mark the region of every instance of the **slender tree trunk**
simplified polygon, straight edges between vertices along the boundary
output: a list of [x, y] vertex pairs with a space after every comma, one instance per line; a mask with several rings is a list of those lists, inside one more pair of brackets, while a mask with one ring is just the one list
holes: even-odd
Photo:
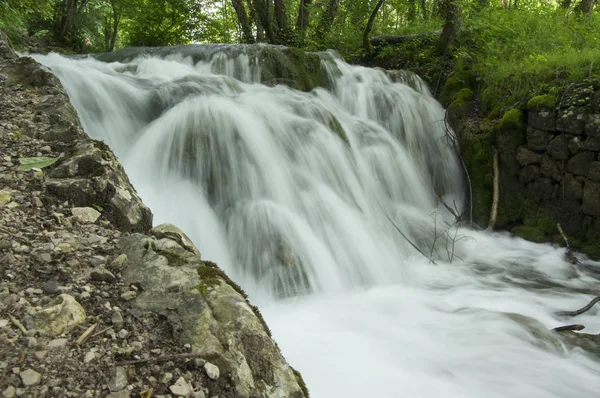
[[274, 7], [275, 19], [277, 35], [276, 35], [279, 42], [287, 42], [288, 38], [288, 28], [286, 11], [285, 4], [283, 0], [274, 0]]
[[420, 6], [423, 19], [423, 20], [427, 20], [429, 15], [428, 15], [426, 3], [426, 0], [420, 0]]
[[444, 0], [445, 4], [445, 21], [444, 25], [438, 46], [438, 51], [443, 54], [447, 54], [451, 48], [460, 28], [460, 17], [461, 11], [459, 3], [459, 0]]
[[376, 17], [385, 0], [378, 0], [376, 5], [370, 16], [363, 34], [363, 44], [364, 50], [368, 53], [371, 49], [371, 45], [369, 39], [370, 34]]
[[265, 33], [269, 42], [275, 45], [276, 39], [274, 32], [271, 15], [270, 4], [270, 0], [252, 0], [253, 5], [256, 13], [257, 14], [257, 18]]
[[120, 21], [120, 16], [117, 11], [113, 5], [113, 24], [112, 28], [113, 28], [110, 42], [108, 50], [108, 52], [110, 52], [114, 51], [114, 50], [118, 36], [118, 28]]
[[339, 0], [328, 0], [327, 6], [324, 13], [321, 17], [319, 24], [318, 29], [319, 34], [322, 35], [327, 34], [330, 30], [333, 23], [338, 10]]
[[240, 27], [242, 32], [242, 41], [245, 43], [250, 43], [254, 42], [251, 25], [250, 21], [247, 14], [242, 0], [232, 0], [232, 5], [236, 14], [238, 21]]
[[581, 0], [581, 2], [576, 6], [575, 11], [579, 12], [583, 14], [590, 15], [592, 14], [595, 2], [595, 0]]
[[409, 23], [414, 22], [414, 21], [416, 17], [416, 0], [408, 0], [408, 7], [407, 20]]
[[88, 0], [65, 0], [59, 12], [60, 18], [59, 17], [60, 22], [57, 39], [63, 43], [68, 43], [72, 41], [74, 36], [74, 31], [77, 25], [78, 19], [84, 8], [87, 4]]
[[310, 13], [310, 7], [312, 4], [312, 0], [300, 0], [299, 7], [298, 17], [296, 26], [298, 31], [303, 37], [309, 23]]
[[561, 0], [559, 3], [560, 7], [564, 9], [568, 9], [571, 6], [572, 2], [571, 0]]

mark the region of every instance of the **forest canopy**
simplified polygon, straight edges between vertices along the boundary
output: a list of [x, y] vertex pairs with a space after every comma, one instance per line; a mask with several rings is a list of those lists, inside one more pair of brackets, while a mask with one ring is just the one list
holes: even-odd
[[557, 1], [499, 0], [492, 3], [487, 0], [227, 0], [223, 1], [211, 0], [0, 0], [0, 26], [18, 47], [28, 37], [51, 38], [75, 51], [112, 51], [116, 48], [128, 46], [157, 46], [190, 43], [246, 43], [261, 42], [290, 45], [312, 49], [334, 48], [343, 53], [350, 53], [369, 48], [371, 37], [442, 31], [450, 35], [449, 42], [441, 44], [443, 50], [452, 45], [461, 23], [467, 26], [498, 18], [497, 11], [516, 10], [520, 13], [536, 13], [545, 18], [552, 14], [559, 14], [569, 18], [592, 14], [595, 0], [561, 0]]

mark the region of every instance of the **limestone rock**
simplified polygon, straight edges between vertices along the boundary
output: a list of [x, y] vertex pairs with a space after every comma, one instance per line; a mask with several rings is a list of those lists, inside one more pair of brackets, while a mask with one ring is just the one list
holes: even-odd
[[196, 255], [200, 258], [200, 253], [199, 251], [186, 234], [177, 227], [171, 224], [166, 223], [157, 226], [153, 228], [150, 232], [150, 234], [160, 239], [164, 238], [173, 240], [187, 250]]
[[73, 154], [65, 159], [49, 173], [47, 184], [49, 190], [61, 198], [70, 200], [77, 206], [89, 206], [98, 205], [103, 207], [103, 215], [116, 226], [125, 231], [145, 231], [151, 228], [152, 222], [152, 215], [150, 211], [141, 200], [131, 185], [122, 167], [110, 150], [101, 142], [89, 140], [83, 140], [76, 147]]
[[12, 196], [10, 192], [6, 190], [0, 190], [0, 205], [6, 205], [12, 201]]
[[28, 369], [26, 370], [21, 372], [19, 375], [22, 381], [23, 385], [27, 387], [30, 386], [36, 385], [40, 383], [42, 376], [41, 374], [32, 369]]
[[596, 158], [595, 152], [585, 151], [573, 156], [568, 162], [567, 165], [567, 171], [575, 175], [586, 176], [588, 175], [591, 164]]
[[176, 383], [170, 386], [169, 389], [171, 392], [177, 396], [188, 397], [192, 394], [193, 390], [193, 389], [182, 376], [176, 382]]
[[130, 398], [131, 394], [129, 390], [121, 390], [123, 391], [113, 392], [111, 393], [106, 396], [106, 398]]
[[79, 222], [84, 223], [95, 223], [98, 218], [100, 217], [101, 213], [94, 209], [89, 207], [80, 207], [78, 208], [72, 208], [71, 211], [74, 216], [78, 217]]
[[111, 371], [111, 378], [108, 383], [108, 387], [111, 392], [121, 391], [127, 386], [128, 382], [127, 368], [120, 366], [117, 367], [113, 367]]
[[73, 296], [66, 294], [61, 294], [40, 310], [32, 313], [37, 329], [44, 331], [52, 335], [58, 335], [62, 333], [67, 332], [76, 326], [81, 324], [85, 321], [86, 315], [85, 311], [81, 305], [77, 302]]
[[109, 271], [105, 268], [101, 266], [97, 266], [91, 271], [90, 276], [91, 279], [96, 281], [111, 282], [115, 281], [116, 278], [114, 274]]
[[220, 375], [220, 371], [218, 367], [215, 365], [209, 362], [205, 363], [204, 368], [207, 374], [210, 379], [214, 380], [218, 379]]
[[190, 344], [199, 355], [209, 357], [211, 361], [218, 364], [220, 374], [228, 374], [227, 378], [221, 377], [215, 380], [216, 388], [235, 392], [236, 397], [247, 398], [255, 396], [300, 398], [304, 396], [292, 369], [285, 361], [255, 308], [250, 305], [239, 288], [213, 263], [203, 263], [200, 258], [170, 239], [154, 239], [137, 233], [121, 239], [120, 245], [129, 260], [122, 273], [125, 284], [140, 287], [139, 295], [133, 302], [140, 310], [151, 311], [164, 315], [172, 325], [178, 339], [184, 344]]

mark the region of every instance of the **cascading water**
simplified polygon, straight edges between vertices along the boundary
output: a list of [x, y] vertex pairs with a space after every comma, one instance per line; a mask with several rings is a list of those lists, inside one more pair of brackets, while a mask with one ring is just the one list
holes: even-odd
[[[562, 260], [560, 250], [504, 236], [448, 227], [453, 217], [438, 204], [438, 197], [461, 208], [463, 190], [459, 165], [450, 148], [442, 109], [418, 78], [400, 74], [403, 83], [395, 83], [382, 71], [350, 66], [330, 54], [322, 54], [322, 64], [327, 73], [328, 87], [302, 93], [282, 85], [261, 85], [260, 53], [265, 47], [190, 46], [141, 55], [131, 51], [118, 62], [105, 63], [91, 58], [74, 60], [55, 55], [35, 57], [53, 70], [64, 84], [90, 137], [105, 140], [117, 153], [139, 194], [154, 212], [156, 222], [171, 222], [181, 227], [196, 242], [204, 258], [215, 261], [242, 285], [259, 304], [286, 358], [303, 373], [313, 397], [536, 397], [597, 396], [600, 386], [600, 364], [582, 351], [569, 352], [548, 329], [566, 323], [552, 314], [558, 310], [578, 308], [590, 298], [583, 291], [596, 289], [599, 282]], [[600, 320], [585, 314], [579, 320], [592, 332], [600, 332]]]

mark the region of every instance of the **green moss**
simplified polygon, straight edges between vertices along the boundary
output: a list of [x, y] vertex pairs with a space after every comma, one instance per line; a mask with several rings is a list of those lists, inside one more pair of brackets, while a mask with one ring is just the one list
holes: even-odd
[[522, 112], [518, 109], [513, 108], [505, 112], [498, 124], [498, 129], [501, 131], [506, 131], [521, 130], [523, 129]]
[[539, 227], [535, 227], [522, 225], [523, 226], [518, 226], [512, 229], [511, 233], [515, 236], [520, 237], [526, 240], [537, 243], [542, 243], [546, 241], [546, 235]]
[[461, 98], [454, 100], [448, 107], [448, 112], [452, 115], [453, 119], [456, 118], [460, 119], [466, 116], [466, 111], [467, 105], [465, 101]]
[[193, 288], [203, 295], [208, 295], [208, 288], [215, 286], [222, 281], [226, 283], [245, 299], [246, 302], [250, 307], [257, 318], [258, 318], [267, 334], [271, 337], [271, 332], [268, 326], [258, 308], [250, 303], [248, 299], [248, 296], [244, 290], [227, 276], [214, 262], [204, 261], [204, 265], [199, 266], [197, 269], [198, 274], [201, 280], [201, 283]]
[[444, 85], [440, 94], [439, 99], [440, 103], [445, 107], [448, 107], [453, 100], [455, 99], [455, 95], [460, 92], [465, 88], [470, 90], [473, 82], [473, 78], [471, 70], [467, 69], [457, 69], [449, 76]]
[[[486, 87], [481, 94], [481, 103], [483, 112], [488, 114], [497, 107], [500, 103], [500, 96], [497, 89], [494, 87]], [[498, 115], [494, 116], [496, 117], [500, 114], [498, 109]]]
[[544, 109], [551, 109], [555, 106], [557, 101], [556, 96], [548, 94], [544, 94], [546, 95], [541, 95], [535, 96], [530, 99], [527, 104], [528, 109], [534, 111], [538, 111]]
[[92, 139], [93, 145], [97, 148], [103, 151], [110, 152], [111, 152], [111, 150], [109, 146], [105, 143], [103, 141], [99, 140]]
[[492, 199], [492, 166], [491, 145], [490, 140], [491, 134], [488, 130], [480, 131], [476, 130], [482, 126], [480, 125], [471, 129], [465, 129], [461, 134], [461, 151], [470, 176], [473, 194], [473, 218], [475, 222], [481, 225], [487, 225]]
[[590, 257], [591, 259], [596, 260], [600, 260], [600, 244], [590, 244], [582, 247], [582, 252]]
[[539, 219], [537, 225], [539, 229], [547, 235], [548, 235], [552, 234], [555, 230], [556, 223], [552, 220], [548, 218], [542, 218], [544, 219]]
[[309, 398], [310, 396], [308, 389], [301, 375], [297, 370], [292, 367], [291, 368], [294, 374], [296, 380], [305, 397], [305, 398]]

